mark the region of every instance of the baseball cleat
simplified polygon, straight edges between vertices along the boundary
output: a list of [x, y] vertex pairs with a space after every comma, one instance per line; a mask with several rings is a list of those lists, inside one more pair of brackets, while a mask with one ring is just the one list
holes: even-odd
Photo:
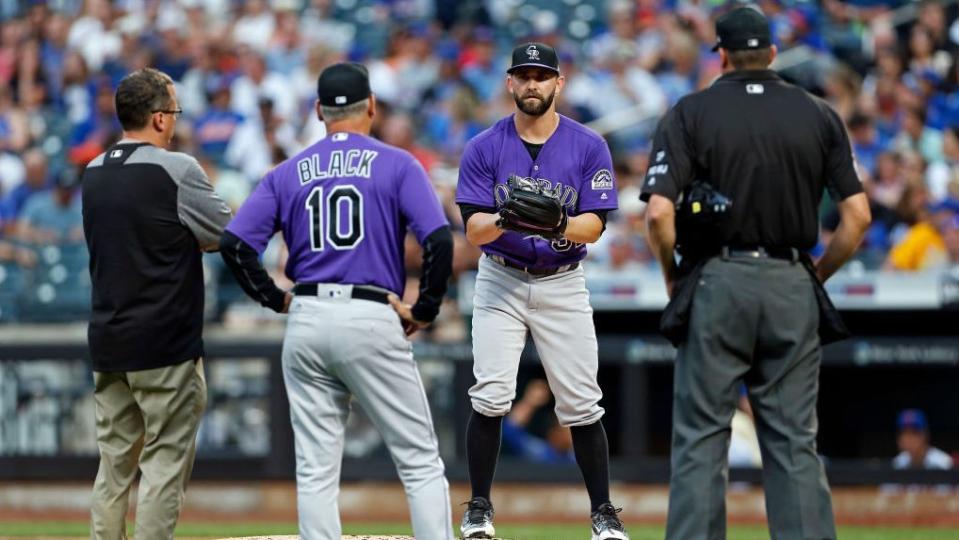
[[463, 539], [490, 539], [494, 537], [495, 531], [492, 520], [494, 512], [492, 505], [489, 500], [483, 497], [474, 497], [467, 503], [468, 507], [464, 515], [462, 523], [460, 528]]
[[591, 515], [592, 523], [592, 531], [591, 540], [629, 540], [629, 536], [625, 531], [624, 525], [617, 515], [623, 509], [614, 507], [611, 503], [607, 502]]

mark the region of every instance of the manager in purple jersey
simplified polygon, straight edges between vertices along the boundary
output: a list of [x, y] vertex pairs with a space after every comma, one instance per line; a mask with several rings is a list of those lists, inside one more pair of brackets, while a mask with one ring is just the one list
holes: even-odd
[[[571, 428], [575, 455], [591, 500], [592, 540], [627, 539], [623, 525], [609, 500], [608, 443], [601, 420], [604, 410], [598, 404], [603, 394], [597, 382], [598, 359], [597, 340], [581, 262], [586, 254], [585, 244], [596, 242], [604, 230], [607, 211], [617, 209], [617, 195], [609, 148], [600, 135], [555, 111], [554, 99], [564, 86], [555, 50], [542, 43], [526, 43], [514, 49], [505, 83], [519, 110], [469, 141], [462, 158], [456, 197], [466, 224], [468, 241], [483, 250], [476, 281], [472, 327], [475, 384], [469, 391], [473, 409], [467, 430], [467, 454], [472, 494], [460, 528], [464, 538], [491, 538], [495, 535], [490, 492], [501, 441], [503, 417], [508, 413], [516, 392], [516, 377], [527, 334], [531, 334], [556, 401], [556, 414], [561, 424]], [[522, 177], [558, 194], [569, 216], [564, 235], [550, 239], [503, 229], [498, 212], [509, 194], [508, 178]]]
[[[409, 153], [369, 137], [376, 106], [365, 66], [345, 63], [327, 67], [318, 78], [317, 115], [325, 123], [328, 136], [275, 168], [264, 177], [228, 226], [220, 245], [224, 259], [247, 294], [271, 310], [290, 313], [281, 355], [295, 439], [300, 537], [309, 540], [338, 540], [342, 535], [337, 503], [345, 426], [353, 397], [363, 406], [387, 444], [407, 493], [414, 535], [420, 540], [452, 540], [448, 487], [427, 400], [407, 336], [428, 325], [438, 313], [451, 271], [453, 241], [442, 207], [423, 169]], [[291, 294], [278, 288], [263, 268], [258, 258], [275, 232], [281, 231], [290, 253], [285, 274], [296, 283]], [[412, 307], [399, 301], [405, 287], [404, 238], [409, 228], [423, 247], [423, 269], [418, 299]]]

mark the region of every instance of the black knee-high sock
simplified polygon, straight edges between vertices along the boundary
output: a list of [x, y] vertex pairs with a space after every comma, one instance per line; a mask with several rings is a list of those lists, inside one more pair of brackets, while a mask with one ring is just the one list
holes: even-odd
[[608, 443], [605, 431], [601, 420], [589, 425], [571, 427], [571, 431], [575, 456], [578, 465], [582, 473], [591, 503], [591, 511], [595, 512], [601, 505], [609, 501], [609, 458]]
[[469, 475], [473, 497], [483, 497], [489, 500], [491, 488], [501, 444], [501, 433], [503, 417], [489, 417], [479, 413], [474, 410], [468, 423], [466, 438], [466, 446]]

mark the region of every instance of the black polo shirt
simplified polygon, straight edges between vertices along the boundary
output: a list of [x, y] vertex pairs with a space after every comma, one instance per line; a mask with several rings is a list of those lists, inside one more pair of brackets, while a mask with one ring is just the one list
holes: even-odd
[[863, 191], [855, 169], [851, 146], [841, 120], [826, 102], [783, 80], [772, 70], [727, 72], [708, 88], [683, 98], [662, 118], [655, 135], [641, 198], [647, 201], [652, 193], [676, 201], [683, 189], [695, 180], [706, 180], [733, 201], [731, 213], [719, 233], [723, 245], [810, 248], [817, 243], [819, 231], [818, 208], [825, 188], [838, 201]]
[[94, 371], [134, 371], [174, 365], [203, 355], [202, 328], [204, 305], [204, 284], [200, 250], [215, 250], [224, 227], [231, 217], [230, 208], [215, 194], [207, 177], [195, 159], [183, 153], [171, 152], [143, 143], [123, 140], [89, 163], [82, 176], [82, 204], [84, 232], [89, 250], [92, 287], [92, 310], [88, 335]]

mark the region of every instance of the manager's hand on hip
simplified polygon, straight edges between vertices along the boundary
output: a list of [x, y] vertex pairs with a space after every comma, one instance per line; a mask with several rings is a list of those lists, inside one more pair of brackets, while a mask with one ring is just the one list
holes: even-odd
[[412, 306], [403, 302], [394, 294], [389, 294], [388, 299], [391, 306], [399, 316], [406, 336], [410, 336], [419, 330], [427, 327], [430, 323], [417, 320], [412, 316]]

